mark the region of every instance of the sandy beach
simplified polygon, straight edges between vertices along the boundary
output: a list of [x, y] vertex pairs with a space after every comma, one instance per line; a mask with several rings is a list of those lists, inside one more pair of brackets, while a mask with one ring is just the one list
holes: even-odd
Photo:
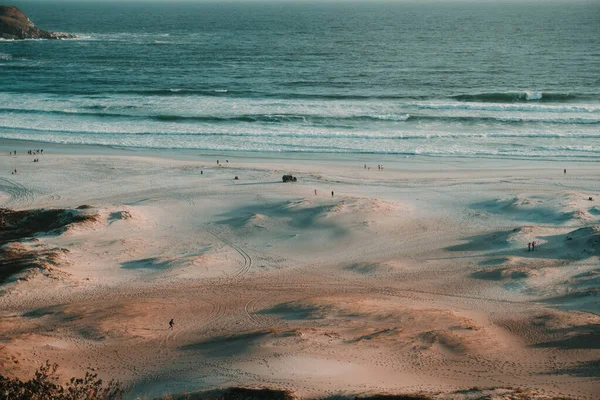
[[[465, 399], [486, 393], [501, 395], [519, 387], [541, 398], [563, 397], [581, 399], [600, 399], [600, 261], [600, 169], [593, 163], [355, 155], [240, 153], [211, 154], [194, 151], [162, 151], [55, 145], [2, 140], [0, 148], [0, 207], [16, 211], [57, 210], [47, 232], [36, 232], [3, 242], [3, 264], [28, 259], [26, 266], [0, 283], [0, 374], [27, 377], [45, 360], [58, 363], [63, 377], [78, 375], [91, 366], [103, 378], [116, 378], [131, 386], [128, 397], [152, 398], [169, 393], [193, 392], [235, 386], [286, 388], [303, 399], [381, 393], [424, 393], [439, 398]], [[36, 164], [26, 150], [44, 148]], [[294, 174], [299, 182], [282, 183], [283, 174]], [[528, 243], [536, 242], [535, 251], [528, 251]]]

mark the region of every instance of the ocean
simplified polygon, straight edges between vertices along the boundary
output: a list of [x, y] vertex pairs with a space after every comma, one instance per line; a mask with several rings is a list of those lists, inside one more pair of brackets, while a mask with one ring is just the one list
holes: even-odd
[[0, 41], [0, 138], [33, 140], [54, 143], [93, 144], [155, 148], [259, 152], [357, 153], [521, 159], [600, 161], [600, 2], [509, 2], [296, 2], [274, 1], [165, 3], [14, 1], [39, 28], [77, 34], [79, 39], [56, 41]]

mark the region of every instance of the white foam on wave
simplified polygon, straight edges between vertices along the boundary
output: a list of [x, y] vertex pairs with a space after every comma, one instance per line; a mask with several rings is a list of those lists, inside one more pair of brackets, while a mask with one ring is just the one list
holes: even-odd
[[494, 117], [494, 120], [501, 122], [533, 122], [537, 123], [558, 124], [600, 124], [600, 118], [574, 118], [570, 117], [560, 118], [543, 118], [524, 116], [522, 117]]
[[92, 36], [88, 34], [80, 33], [73, 34], [76, 36], [76, 37], [70, 40], [87, 40], [92, 39]]
[[8, 61], [13, 59], [12, 55], [5, 53], [0, 53], [0, 60], [4, 61]]
[[[167, 90], [167, 95], [148, 96], [137, 94], [110, 94], [102, 99], [102, 105], [109, 108], [112, 112], [129, 114], [131, 105], [138, 105], [135, 114], [146, 115], [172, 115], [184, 117], [205, 116], [213, 116], [217, 118], [226, 118], [238, 116], [283, 115], [328, 118], [369, 118], [394, 121], [405, 121], [413, 116], [417, 119], [421, 117], [468, 118], [489, 118], [481, 124], [509, 122], [530, 122], [571, 124], [596, 124], [600, 118], [600, 103], [558, 104], [532, 103], [501, 104], [479, 102], [431, 101], [416, 101], [412, 100], [403, 102], [377, 101], [363, 101], [293, 100], [251, 99], [228, 96], [188, 96], [180, 95], [190, 89], [183, 87], [174, 87]], [[82, 96], [49, 96], [45, 94], [0, 93], [0, 103], [19, 109], [46, 110], [81, 109], [88, 112], [90, 106], [98, 106], [99, 100]], [[447, 124], [447, 121], [423, 120], [427, 125]], [[226, 93], [226, 88], [210, 89], [216, 93]], [[175, 98], [169, 92], [179, 95]]]
[[[71, 114], [44, 116], [29, 115], [26, 119], [20, 114], [4, 114], [6, 118], [0, 123], [0, 131], [19, 131], [43, 133], [54, 133], [62, 135], [102, 135], [106, 137], [135, 136], [167, 136], [208, 138], [213, 137], [236, 138], [241, 141], [246, 139], [276, 138], [283, 143], [297, 140], [347, 139], [352, 140], [380, 142], [387, 140], [412, 140], [445, 139], [468, 140], [472, 138], [494, 138], [503, 141], [512, 141], [522, 139], [528, 143], [533, 138], [544, 138], [560, 140], [565, 144], [578, 143], [582, 141], [597, 141], [600, 137], [600, 133], [595, 130], [584, 127], [557, 128], [550, 126], [545, 127], [517, 128], [507, 126], [502, 129], [486, 130], [478, 126], [470, 127], [461, 126], [454, 127], [447, 124], [434, 126], [406, 125], [391, 126], [369, 129], [347, 129], [343, 127], [317, 126], [306, 124], [259, 124], [183, 123], [178, 121], [156, 123], [152, 121], [141, 123], [137, 120], [125, 121], [109, 119], [96, 120], [73, 118]], [[493, 146], [495, 142], [490, 141], [488, 145]]]
[[158, 35], [150, 33], [136, 33], [128, 32], [106, 33], [91, 33], [75, 33], [76, 38], [72, 40], [104, 41], [109, 42], [129, 42], [137, 44], [147, 43], [152, 39], [158, 37], [168, 37], [168, 34]]
[[410, 114], [396, 115], [392, 115], [388, 114], [386, 115], [373, 115], [372, 118], [387, 121], [406, 121], [410, 118]]
[[526, 90], [525, 95], [526, 100], [538, 100], [542, 99], [543, 95], [543, 93], [541, 92], [535, 92], [527, 91]]
[[463, 103], [430, 101], [432, 102], [416, 102], [412, 104], [421, 109], [444, 110], [463, 110], [482, 111], [503, 112], [507, 111], [520, 112], [541, 112], [564, 113], [600, 113], [600, 107], [596, 104], [561, 105], [563, 106], [536, 104], [494, 104], [479, 102], [465, 102]]
[[[600, 114], [590, 113], [590, 109], [600, 110], [600, 104], [542, 104], [538, 103], [502, 104], [436, 101], [419, 101], [425, 108], [415, 106], [416, 100], [386, 101], [252, 99], [229, 96], [147, 96], [140, 94], [108, 94], [100, 99], [93, 97], [22, 93], [0, 93], [0, 104], [7, 104], [1, 114], [0, 137], [18, 139], [39, 140], [57, 143], [94, 144], [148, 148], [179, 148], [213, 150], [268, 151], [295, 151], [365, 153], [424, 154], [435, 156], [494, 156], [526, 158], [545, 157], [568, 157], [600, 161], [599, 132], [592, 123], [600, 123]], [[477, 117], [519, 121], [538, 120], [549, 124], [512, 124], [485, 120], [472, 122], [468, 119]], [[224, 118], [274, 116], [275, 122], [264, 119], [228, 122]], [[311, 121], [312, 116], [322, 118], [358, 118], [355, 126], [354, 121], [330, 122], [326, 120]], [[179, 116], [183, 119], [157, 121], [143, 117], [156, 115]], [[12, 108], [24, 110], [57, 111], [49, 113], [11, 113]], [[420, 123], [403, 122], [389, 123], [369, 120], [404, 121], [413, 118]], [[108, 113], [106, 118], [89, 117], [91, 112]], [[214, 116], [215, 120], [194, 120], [194, 116]], [[111, 113], [130, 116], [139, 118], [112, 118]], [[190, 90], [183, 87], [174, 87], [173, 92]], [[583, 125], [563, 125], [572, 121]], [[486, 109], [471, 108], [482, 105]], [[573, 111], [575, 107], [586, 111]]]
[[201, 138], [191, 141], [189, 137], [169, 136], [129, 136], [109, 137], [101, 135], [70, 135], [62, 136], [45, 133], [39, 134], [16, 133], [10, 134], [0, 133], [0, 137], [56, 143], [73, 144], [88, 144], [148, 148], [185, 149], [193, 149], [210, 151], [217, 150], [258, 152], [264, 151], [273, 152], [306, 152], [351, 153], [406, 154], [446, 157], [450, 156], [457, 157], [465, 156], [501, 158], [540, 159], [565, 159], [597, 160], [600, 156], [594, 146], [544, 146], [536, 147], [505, 145], [500, 144], [493, 147], [487, 146], [479, 140], [458, 143], [454, 141], [432, 142], [428, 140], [417, 142], [387, 142], [382, 146], [372, 142], [360, 143], [353, 141], [334, 139], [311, 141], [300, 140], [292, 142], [282, 142], [270, 140], [256, 140], [234, 141], [223, 138]]

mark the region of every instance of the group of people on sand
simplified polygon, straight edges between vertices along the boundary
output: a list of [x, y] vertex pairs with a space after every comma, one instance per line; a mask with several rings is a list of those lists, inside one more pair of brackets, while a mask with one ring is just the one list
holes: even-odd
[[[28, 150], [27, 153], [29, 155], [37, 155], [44, 154], [44, 150], [42, 149], [31, 149], [33, 150]], [[14, 151], [10, 151], [9, 154], [11, 156], [15, 156], [17, 155], [17, 151], [15, 149]], [[37, 157], [33, 159], [34, 164], [35, 163], [39, 163], [41, 158]], [[15, 169], [11, 171], [11, 174], [14, 175], [18, 174], [18, 171], [19, 170]]]
[[[316, 188], [314, 191], [314, 192], [315, 197], [318, 193]], [[334, 197], [334, 192], [332, 189], [331, 194], [331, 196]]]
[[[28, 150], [27, 153], [28, 155], [32, 155], [43, 154], [43, 149], [36, 149], [34, 150]], [[9, 153], [10, 156], [15, 156], [17, 155], [17, 151], [15, 150], [10, 152]]]
[[[378, 170], [383, 170], [384, 168], [383, 164], [378, 164]], [[369, 168], [365, 163], [364, 165], [364, 169], [369, 170], [370, 170], [370, 166]]]

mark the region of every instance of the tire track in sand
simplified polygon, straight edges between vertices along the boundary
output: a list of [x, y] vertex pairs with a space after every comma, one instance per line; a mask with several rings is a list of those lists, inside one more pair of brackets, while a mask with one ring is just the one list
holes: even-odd
[[250, 255], [242, 248], [233, 242], [225, 238], [210, 227], [208, 223], [203, 222], [201, 217], [196, 210], [194, 200], [188, 198], [187, 201], [191, 208], [192, 213], [206, 231], [220, 241], [230, 247], [235, 251], [241, 256], [243, 260], [243, 264], [241, 268], [235, 273], [230, 276], [234, 278], [241, 277], [246, 274], [247, 274], [252, 265], [252, 259]]
[[0, 178], [0, 192], [8, 193], [9, 199], [4, 204], [4, 206], [15, 205], [21, 205], [19, 204], [29, 205], [33, 203], [34, 199], [34, 195], [32, 191], [23, 185], [11, 179], [7, 178]]
[[262, 324], [261, 318], [257, 317], [255, 307], [257, 300], [258, 299], [250, 299], [245, 305], [244, 310], [246, 315], [251, 322], [255, 324]]
[[[239, 254], [242, 258], [243, 265], [237, 272], [230, 275], [229, 278], [237, 279], [242, 278], [247, 274], [252, 266], [253, 261], [251, 256], [241, 247], [232, 241], [226, 238], [221, 234], [217, 232], [207, 223], [205, 223], [199, 214], [196, 209], [194, 200], [188, 197], [187, 201], [191, 209], [192, 214], [200, 223], [204, 230], [221, 242], [225, 244]], [[246, 302], [244, 309], [244, 313], [253, 325], [264, 325], [265, 321], [256, 314], [256, 304], [259, 299], [253, 298]], [[216, 307], [216, 313], [215, 317], [208, 321], [207, 321], [209, 325], [225, 315], [225, 310], [222, 304], [216, 302], [211, 302], [214, 309]]]

